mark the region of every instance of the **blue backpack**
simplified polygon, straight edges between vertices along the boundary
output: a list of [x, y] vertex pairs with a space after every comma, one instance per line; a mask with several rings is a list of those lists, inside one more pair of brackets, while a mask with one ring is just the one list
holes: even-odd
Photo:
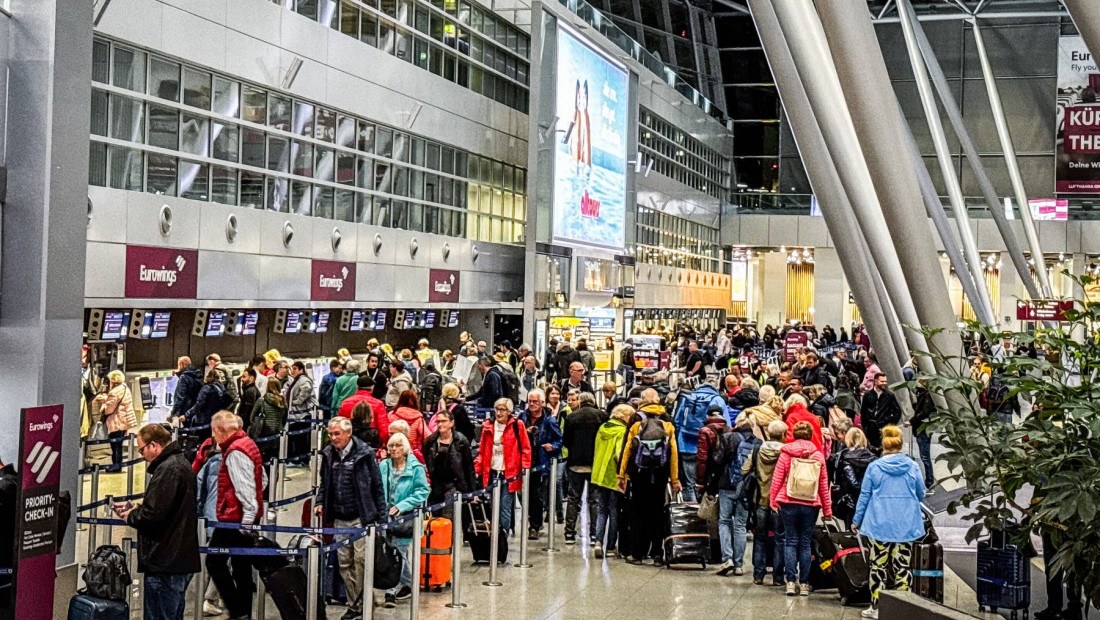
[[743, 477], [742, 472], [743, 465], [748, 461], [759, 442], [755, 436], [751, 436], [747, 439], [742, 439], [738, 445], [736, 451], [736, 456], [733, 458], [728, 467], [728, 473], [731, 486], [736, 489], [741, 489]]
[[704, 425], [707, 417], [707, 412], [711, 406], [719, 406], [725, 411], [727, 406], [726, 402], [714, 388], [708, 385], [704, 385], [689, 394], [681, 396], [674, 417], [674, 422], [678, 435], [680, 451], [689, 454], [695, 454], [697, 450], [699, 432]]

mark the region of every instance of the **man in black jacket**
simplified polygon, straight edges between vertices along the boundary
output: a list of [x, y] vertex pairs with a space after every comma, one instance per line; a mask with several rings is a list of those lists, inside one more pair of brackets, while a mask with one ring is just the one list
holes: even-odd
[[177, 359], [177, 382], [173, 397], [173, 406], [171, 416], [178, 417], [185, 415], [196, 403], [199, 392], [203, 385], [204, 379], [203, 369], [192, 365], [191, 359], [185, 355]]
[[257, 374], [255, 370], [251, 368], [246, 368], [242, 373], [240, 377], [240, 400], [237, 409], [237, 415], [241, 417], [244, 423], [244, 430], [248, 430], [250, 423], [251, 414], [257, 401], [259, 401], [262, 396], [256, 384]]
[[902, 413], [899, 402], [888, 388], [887, 376], [883, 373], [877, 373], [874, 378], [874, 389], [864, 395], [861, 405], [861, 412], [862, 426], [872, 450], [877, 454], [881, 454], [882, 444], [882, 437], [881, 432], [884, 427], [900, 423]]
[[[330, 444], [322, 450], [321, 484], [314, 502], [315, 513], [338, 528], [359, 528], [382, 521], [386, 511], [380, 472], [372, 451], [364, 442], [352, 436], [352, 424], [349, 418], [338, 416], [331, 419], [328, 426]], [[337, 552], [339, 566], [347, 592], [347, 610], [341, 620], [349, 620], [362, 616], [363, 598], [373, 596], [370, 592], [364, 593], [362, 589], [366, 542], [363, 537], [351, 544], [340, 548]], [[334, 537], [334, 542], [346, 539], [347, 535]]]
[[[609, 417], [597, 407], [594, 396], [589, 392], [582, 392], [579, 397], [580, 407], [569, 415], [563, 431], [563, 447], [568, 453], [568, 465], [566, 471], [568, 479], [566, 486], [568, 497], [565, 524], [565, 541], [567, 545], [575, 544], [578, 517], [585, 484], [591, 477], [596, 437], [601, 426]], [[588, 505], [590, 532], [590, 539], [594, 539], [596, 517], [594, 503], [590, 498]]]
[[833, 390], [833, 382], [825, 367], [822, 366], [818, 356], [815, 352], [806, 353], [805, 364], [801, 372], [800, 378], [803, 386], [821, 385], [826, 389], [827, 393], [832, 394]]
[[469, 400], [476, 400], [479, 408], [492, 409], [497, 400], [506, 396], [505, 389], [505, 380], [502, 369], [496, 366], [492, 357], [484, 356], [479, 356], [476, 367], [483, 375], [481, 388], [474, 394], [470, 395]]
[[145, 618], [155, 620], [183, 620], [186, 592], [193, 575], [200, 570], [199, 546], [197, 532], [197, 481], [191, 466], [184, 457], [181, 449], [164, 426], [151, 423], [140, 429], [137, 438], [139, 452], [148, 463], [149, 480], [147, 484], [143, 502], [136, 507], [128, 502], [114, 505], [115, 513], [138, 532], [138, 569], [144, 573], [144, 592]]

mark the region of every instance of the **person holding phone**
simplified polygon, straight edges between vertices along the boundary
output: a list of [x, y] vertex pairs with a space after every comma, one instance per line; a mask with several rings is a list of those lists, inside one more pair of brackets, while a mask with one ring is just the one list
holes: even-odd
[[196, 477], [181, 448], [165, 427], [159, 424], [148, 424], [137, 432], [137, 450], [148, 464], [149, 479], [142, 504], [136, 506], [130, 501], [113, 504], [114, 513], [138, 532], [138, 568], [144, 575], [144, 619], [149, 620], [183, 620], [186, 592], [193, 575], [200, 570], [199, 547], [197, 531], [197, 484]]

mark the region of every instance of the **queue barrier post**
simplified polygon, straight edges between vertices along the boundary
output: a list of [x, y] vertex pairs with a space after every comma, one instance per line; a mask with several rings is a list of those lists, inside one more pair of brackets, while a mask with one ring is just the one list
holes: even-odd
[[374, 613], [374, 596], [373, 592], [374, 574], [374, 562], [375, 554], [377, 529], [375, 525], [371, 525], [367, 527], [367, 532], [364, 557], [364, 567], [361, 599], [362, 615], [362, 620], [372, 620]]
[[268, 502], [278, 501], [279, 498], [277, 494], [277, 483], [280, 478], [280, 468], [278, 459], [273, 459], [268, 466], [269, 467], [268, 478]]
[[417, 620], [419, 613], [420, 594], [422, 537], [424, 530], [424, 512], [422, 508], [418, 508], [413, 519], [413, 535], [411, 543], [411, 571], [412, 580], [410, 606], [410, 620]]
[[127, 600], [130, 618], [141, 617], [142, 614], [134, 612], [143, 612], [143, 604], [141, 582], [138, 578], [138, 569], [137, 554], [134, 540], [128, 537], [122, 539], [122, 546], [126, 559], [126, 563], [132, 577], [131, 582], [127, 588]]
[[[87, 541], [88, 545], [86, 559], [90, 559], [94, 554], [97, 545], [98, 527], [95, 523], [88, 525]], [[90, 486], [91, 484], [90, 495], [93, 498], [98, 497], [99, 489], [99, 464], [94, 464], [92, 468]], [[94, 518], [95, 513], [91, 514]]]
[[461, 602], [461, 559], [462, 541], [463, 497], [461, 492], [455, 491], [454, 496], [455, 500], [453, 512], [452, 527], [451, 570], [452, 574], [451, 601], [445, 607], [454, 608], [463, 608], [467, 606]]
[[[519, 531], [522, 533], [529, 519], [531, 492], [530, 484], [531, 482], [531, 473], [530, 468], [524, 470], [522, 481], [522, 494], [521, 517]], [[532, 566], [528, 561], [528, 536], [520, 535], [520, 553], [519, 562], [513, 566], [519, 568], [531, 568]]]
[[[256, 584], [255, 611], [253, 618], [266, 619], [266, 587], [257, 570], [253, 569], [253, 579]], [[262, 524], [266, 522], [277, 523], [273, 511], [269, 509], [263, 513], [264, 517], [260, 517], [258, 523]], [[269, 481], [269, 488], [272, 488], [272, 494], [275, 490], [270, 486], [273, 482]], [[277, 464], [273, 463], [272, 468], [277, 470]]]
[[549, 499], [547, 524], [548, 530], [547, 547], [543, 548], [543, 551], [553, 554], [559, 551], [555, 546], [555, 518], [558, 501], [557, 493], [558, 487], [558, 469], [559, 461], [555, 457], [550, 463]]
[[[320, 576], [322, 571], [321, 558], [321, 543], [319, 540], [318, 544], [312, 545], [307, 549], [306, 560], [307, 588], [306, 605], [306, 620], [318, 620], [318, 613], [320, 606]], [[322, 527], [318, 515], [312, 515], [313, 527]]]
[[[206, 581], [207, 577], [205, 561], [200, 561], [200, 570], [196, 579], [192, 579], [192, 583], [196, 585], [193, 596], [193, 611], [192, 616], [193, 620], [203, 620], [204, 616], [203, 609], [203, 604], [205, 599]], [[205, 528], [201, 519], [198, 525], [198, 538], [202, 546], [207, 546], [209, 542], [205, 534]]]
[[[134, 475], [136, 468], [135, 466], [126, 467], [127, 487], [126, 495], [130, 496], [134, 494]], [[131, 461], [135, 458], [134, 451], [134, 443], [132, 440], [132, 435], [127, 433], [120, 439], [126, 443], [127, 462]]]
[[[280, 500], [286, 497], [286, 491], [285, 487], [287, 475], [287, 468], [286, 459], [288, 458], [289, 438], [287, 431], [289, 427], [285, 427], [282, 432], [279, 439], [279, 452], [278, 464], [279, 476], [277, 490], [278, 488], [278, 497]], [[284, 507], [279, 510], [285, 510]]]
[[489, 562], [490, 570], [488, 581], [483, 582], [483, 586], [494, 587], [498, 587], [503, 585], [497, 579], [498, 553], [500, 529], [501, 489], [504, 478], [496, 478], [492, 492], [492, 509]]

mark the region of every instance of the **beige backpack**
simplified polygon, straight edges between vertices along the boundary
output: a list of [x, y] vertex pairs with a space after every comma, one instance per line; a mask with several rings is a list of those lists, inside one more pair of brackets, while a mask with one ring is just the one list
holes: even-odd
[[787, 494], [790, 499], [808, 502], [816, 502], [818, 498], [819, 483], [822, 465], [820, 461], [810, 458], [792, 458], [786, 486]]

